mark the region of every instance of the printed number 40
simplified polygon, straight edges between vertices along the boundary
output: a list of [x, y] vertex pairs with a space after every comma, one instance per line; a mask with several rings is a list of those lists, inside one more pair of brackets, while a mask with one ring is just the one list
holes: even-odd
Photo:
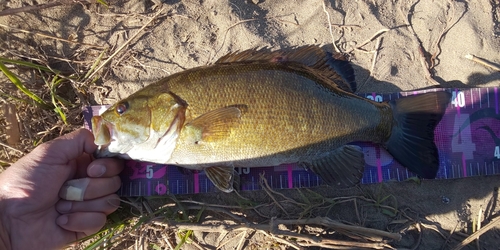
[[455, 106], [456, 107], [464, 107], [465, 105], [465, 96], [463, 91], [453, 91], [452, 93], [452, 97], [451, 104]]

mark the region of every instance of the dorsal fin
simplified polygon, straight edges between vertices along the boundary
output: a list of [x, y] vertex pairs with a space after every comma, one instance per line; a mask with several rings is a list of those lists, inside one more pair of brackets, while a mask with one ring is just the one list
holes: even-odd
[[268, 48], [246, 50], [241, 52], [236, 52], [225, 55], [215, 62], [217, 64], [222, 64], [238, 62], [254, 62], [287, 63], [297, 63], [309, 67], [315, 72], [333, 81], [337, 86], [344, 90], [351, 92], [355, 92], [357, 87], [355, 82], [354, 71], [351, 64], [346, 60], [345, 56], [339, 53], [335, 53], [333, 54], [324, 50], [316, 45], [309, 45], [307, 46], [283, 49], [272, 51]]

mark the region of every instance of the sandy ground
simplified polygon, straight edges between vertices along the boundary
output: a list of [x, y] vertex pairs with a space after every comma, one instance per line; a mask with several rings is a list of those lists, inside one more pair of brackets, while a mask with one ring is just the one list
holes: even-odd
[[[109, 58], [123, 43], [127, 45], [99, 72], [100, 78], [95, 83], [76, 86], [90, 104], [110, 104], [157, 80], [184, 69], [209, 64], [229, 52], [259, 47], [280, 48], [320, 43], [333, 51], [332, 40], [341, 52], [347, 53], [355, 68], [356, 77], [361, 92], [392, 92], [422, 88], [438, 84], [445, 87], [499, 86], [500, 73], [463, 58], [468, 53], [493, 62], [500, 62], [500, 24], [498, 20], [500, 5], [495, 1], [484, 0], [470, 1], [436, 1], [430, 0], [408, 1], [381, 0], [325, 1], [253, 0], [147, 1], [134, 0], [130, 1], [109, 1], [109, 8], [99, 4], [75, 4], [68, 1], [62, 5], [41, 10], [0, 16], [0, 23], [12, 28], [0, 27], [1, 57], [36, 61], [69, 74], [84, 75], [101, 53], [105, 51], [103, 60]], [[382, 213], [380, 209], [361, 209], [363, 221], [354, 213], [353, 203], [344, 203], [327, 212], [315, 212], [315, 216], [325, 216], [359, 225], [386, 230], [403, 232], [403, 240], [389, 243], [395, 247], [426, 249], [451, 248], [466, 237], [461, 233], [471, 234], [474, 219], [481, 210], [484, 225], [498, 215], [497, 188], [500, 183], [498, 176], [441, 181], [425, 181], [421, 186], [411, 182], [364, 186], [359, 189], [340, 191], [325, 189], [314, 189], [325, 197], [348, 196], [366, 196], [368, 192], [381, 192], [393, 201], [383, 200], [399, 210], [410, 211], [412, 221], [428, 225], [417, 230], [415, 224], [398, 221], [398, 229], [392, 223], [395, 218]], [[481, 249], [497, 249], [500, 235], [497, 227], [482, 235], [479, 245]], [[0, 0], [0, 11], [45, 3], [45, 1], [15, 0], [6, 2]], [[232, 204], [231, 195], [215, 194], [189, 197], [194, 200]], [[44, 131], [57, 121], [45, 120], [31, 129], [34, 136], [23, 134], [24, 142], [31, 138], [40, 139], [39, 131]], [[32, 89], [42, 88], [36, 75], [20, 71], [23, 81]], [[247, 246], [262, 246], [259, 242], [268, 242], [269, 238], [254, 233], [245, 240]], [[269, 202], [269, 198], [262, 191], [243, 194], [259, 202]], [[196, 235], [196, 241], [203, 246], [214, 246], [213, 236]], [[3, 92], [21, 96], [2, 76], [0, 83]], [[288, 197], [298, 197], [300, 191], [280, 191]], [[162, 12], [144, 30], [140, 30], [158, 11]], [[71, 123], [76, 126], [81, 120], [75, 114]], [[20, 120], [30, 120], [28, 112], [21, 114]], [[239, 240], [225, 246], [229, 249], [237, 246]], [[86, 103], [73, 96], [80, 108]], [[259, 222], [258, 218], [248, 217], [251, 222]], [[70, 126], [60, 130], [65, 132], [75, 127]], [[57, 41], [53, 37], [63, 38], [67, 41]], [[474, 250], [477, 246], [474, 242], [469, 248]], [[284, 216], [270, 211], [269, 215]], [[137, 33], [137, 38], [125, 43]], [[452, 231], [454, 236], [445, 242]], [[277, 248], [286, 246], [278, 243]], [[19, 29], [32, 32], [27, 34]]]

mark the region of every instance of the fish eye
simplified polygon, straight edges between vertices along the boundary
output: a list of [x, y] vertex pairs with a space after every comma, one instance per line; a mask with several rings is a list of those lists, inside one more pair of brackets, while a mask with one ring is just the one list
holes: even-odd
[[121, 115], [126, 112], [126, 109], [127, 111], [129, 104], [128, 106], [128, 102], [122, 102], [124, 103], [119, 103], [116, 107], [116, 109], [115, 109], [118, 114]]

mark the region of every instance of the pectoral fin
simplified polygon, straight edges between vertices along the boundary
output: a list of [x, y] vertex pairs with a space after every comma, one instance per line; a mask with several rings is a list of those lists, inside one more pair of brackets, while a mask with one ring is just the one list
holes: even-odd
[[200, 116], [189, 122], [186, 126], [191, 128], [193, 131], [197, 131], [198, 135], [196, 135], [197, 139], [196, 142], [201, 141], [213, 141], [228, 136], [230, 133], [232, 128], [234, 128], [239, 122], [243, 112], [246, 107], [245, 105], [235, 105], [221, 108], [211, 111]]
[[217, 188], [219, 188], [221, 191], [229, 193], [229, 192], [233, 191], [234, 169], [234, 167], [217, 166], [213, 166], [213, 167], [206, 168], [205, 171], [207, 176]]
[[313, 161], [309, 164], [306, 164], [314, 173], [320, 176], [325, 183], [331, 186], [344, 187], [350, 187], [359, 183], [362, 177], [365, 164], [363, 151], [359, 146], [349, 145], [345, 145], [328, 154], [327, 156]]

